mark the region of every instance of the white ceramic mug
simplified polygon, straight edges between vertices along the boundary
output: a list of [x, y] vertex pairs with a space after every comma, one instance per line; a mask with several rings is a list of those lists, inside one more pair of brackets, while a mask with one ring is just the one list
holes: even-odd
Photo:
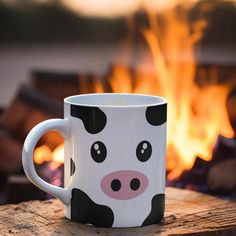
[[[102, 227], [131, 227], [147, 225], [156, 223], [162, 219], [164, 212], [165, 186], [166, 136], [167, 101], [163, 98], [155, 96], [131, 94], [89, 94], [67, 97], [64, 101], [64, 119], [53, 119], [44, 121], [33, 128], [26, 138], [23, 149], [23, 166], [26, 174], [31, 181], [40, 188], [60, 199], [65, 204], [66, 218], [82, 223]], [[65, 140], [64, 180], [65, 188], [56, 187], [42, 180], [36, 173], [33, 161], [33, 153], [38, 139], [49, 130], [57, 130], [62, 134]]]

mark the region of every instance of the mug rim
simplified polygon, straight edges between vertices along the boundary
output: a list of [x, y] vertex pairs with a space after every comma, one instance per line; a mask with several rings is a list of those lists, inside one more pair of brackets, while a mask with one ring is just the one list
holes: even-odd
[[[64, 103], [67, 104], [72, 105], [76, 105], [90, 107], [98, 107], [117, 108], [123, 108], [136, 107], [140, 107], [155, 106], [160, 105], [167, 104], [167, 99], [161, 96], [158, 96], [146, 94], [124, 93], [88, 93], [86, 94], [82, 94], [69, 96], [65, 98], [64, 99]], [[75, 99], [89, 97], [97, 97], [95, 96], [112, 97], [129, 98], [133, 97], [132, 98], [136, 97], [140, 99], [145, 98], [149, 98], [151, 102], [147, 102], [142, 104], [114, 104], [116, 105], [110, 104], [103, 104], [95, 101], [94, 99], [94, 103], [76, 102]]]

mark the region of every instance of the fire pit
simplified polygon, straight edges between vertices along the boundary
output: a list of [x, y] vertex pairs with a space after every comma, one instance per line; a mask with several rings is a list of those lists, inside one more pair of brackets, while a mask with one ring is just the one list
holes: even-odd
[[[165, 3], [160, 1], [148, 1], [144, 0], [124, 10], [129, 13], [142, 2], [142, 8], [148, 11], [129, 14], [128, 25], [118, 32], [129, 32], [123, 43], [124, 47], [101, 73], [90, 71], [61, 71], [45, 66], [35, 67], [30, 74], [28, 84], [22, 84], [9, 106], [0, 109], [0, 204], [19, 204], [0, 206], [1, 234], [45, 235], [56, 234], [66, 235], [75, 234], [98, 235], [136, 234], [159, 235], [236, 235], [236, 206], [234, 201], [236, 197], [236, 177], [235, 173], [236, 163], [236, 78], [235, 61], [223, 60], [224, 52], [215, 57], [214, 45], [221, 45], [220, 37], [228, 45], [226, 34], [233, 38], [233, 23], [224, 16], [235, 14], [235, 4], [230, 2], [194, 1]], [[46, 119], [63, 117], [63, 98], [74, 94], [93, 93], [106, 93], [104, 92], [138, 93], [165, 96], [168, 100], [168, 125], [166, 176], [167, 182], [165, 216], [159, 224], [135, 229], [102, 229], [70, 222], [63, 217], [63, 205], [31, 184], [23, 173], [21, 161], [21, 154], [23, 142], [30, 129], [38, 123]], [[36, 171], [46, 181], [58, 186], [64, 186], [63, 139], [57, 132], [49, 132], [39, 140], [34, 156]], [[73, 28], [65, 27], [63, 21], [59, 28], [44, 24], [49, 40], [61, 35], [57, 32], [61, 26], [64, 31], [78, 32], [70, 24], [77, 14], [70, 17], [63, 5], [76, 12], [76, 1], [58, 0], [61, 4], [54, 15], [57, 20], [61, 13]], [[110, 25], [108, 33], [102, 30], [99, 39], [90, 33], [91, 42], [96, 46], [95, 42], [107, 38], [112, 41], [110, 33], [113, 29]], [[36, 18], [31, 13], [32, 21], [37, 22], [42, 9], [48, 9], [52, 6], [48, 3], [37, 3], [39, 7]], [[44, 30], [37, 27], [31, 27], [31, 37], [40, 37]], [[10, 3], [5, 8], [15, 15], [17, 11]], [[22, 11], [20, 7], [19, 22], [31, 22], [28, 18], [21, 17]], [[51, 27], [57, 33], [51, 37]], [[74, 166], [72, 162], [70, 167], [73, 173]], [[47, 200], [45, 201], [27, 201], [29, 200]], [[214, 197], [199, 192], [215, 195]], [[121, 12], [114, 11], [120, 16]], [[76, 40], [80, 40], [77, 33]], [[17, 19], [14, 25], [18, 25]]]
[[[225, 169], [235, 165], [236, 151], [235, 132], [236, 128], [235, 107], [236, 76], [235, 66], [231, 64], [223, 65], [214, 62], [207, 62], [199, 60], [199, 51], [205, 40], [205, 35], [209, 34], [209, 28], [214, 25], [209, 17], [211, 12], [220, 10], [220, 3], [201, 2], [193, 6], [187, 4], [165, 9], [157, 13], [149, 10], [148, 13], [135, 15], [133, 22], [137, 24], [130, 30], [131, 39], [126, 41], [126, 53], [131, 55], [128, 63], [120, 62], [119, 58], [112, 62], [103, 74], [92, 73], [68, 72], [63, 73], [58, 71], [42, 70], [34, 70], [31, 74], [30, 85], [21, 87], [11, 105], [2, 112], [0, 125], [1, 129], [0, 138], [2, 142], [0, 146], [0, 155], [2, 159], [0, 167], [0, 183], [5, 187], [1, 189], [2, 196], [0, 199], [1, 203], [17, 203], [28, 199], [23, 199], [19, 196], [11, 197], [12, 189], [28, 188], [32, 199], [38, 198], [45, 199], [49, 197], [39, 192], [35, 195], [31, 185], [23, 176], [21, 164], [21, 153], [22, 143], [26, 135], [33, 126], [47, 118], [62, 117], [62, 102], [63, 98], [72, 94], [101, 92], [122, 92], [152, 94], [167, 97], [168, 101], [168, 116], [167, 163], [167, 185], [209, 193], [217, 194], [232, 198], [235, 198], [235, 184], [233, 172], [227, 171], [227, 177], [222, 178], [222, 169], [219, 165], [229, 159], [233, 162], [223, 163]], [[34, 158], [37, 170], [45, 180], [59, 186], [63, 186], [63, 140], [57, 133], [52, 132], [45, 135], [38, 144]], [[141, 50], [134, 50], [134, 45], [141, 45]], [[142, 23], [140, 28], [138, 22]], [[217, 178], [224, 182], [219, 182]], [[225, 184], [224, 179], [229, 184]]]

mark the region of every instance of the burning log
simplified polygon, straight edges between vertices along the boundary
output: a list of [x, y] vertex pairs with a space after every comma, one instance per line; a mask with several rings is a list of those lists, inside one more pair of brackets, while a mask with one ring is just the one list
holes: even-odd
[[221, 161], [228, 159], [232, 159], [230, 158], [236, 159], [236, 138], [227, 138], [221, 135], [220, 134], [217, 140], [214, 148], [213, 151], [212, 163], [214, 164], [220, 161]]
[[192, 168], [189, 170], [183, 172], [178, 178], [173, 180], [168, 180], [167, 178], [167, 185], [170, 186], [175, 187], [188, 189], [206, 193], [208, 192], [208, 189], [206, 183], [206, 177], [209, 167], [209, 162], [197, 157]]
[[[30, 87], [22, 86], [10, 106], [4, 110], [1, 116], [0, 125], [0, 170], [1, 192], [6, 198], [1, 199], [1, 203], [17, 203], [28, 200], [37, 199], [48, 199], [48, 195], [43, 192], [30, 183], [27, 178], [23, 175], [21, 155], [22, 151], [22, 145], [25, 138], [28, 133], [35, 125], [44, 120], [55, 117], [62, 117], [63, 105], [59, 102], [48, 97]], [[48, 174], [51, 170], [43, 165], [36, 165], [37, 172], [48, 181], [58, 185], [63, 184], [63, 172], [62, 168], [55, 169], [52, 177]], [[50, 131], [39, 140], [38, 145], [47, 145], [48, 149], [51, 150], [55, 149], [59, 144], [63, 143], [62, 137], [56, 132]], [[52, 159], [47, 161], [52, 161], [48, 165], [55, 165]], [[60, 160], [60, 164], [64, 161]]]
[[227, 194], [235, 190], [236, 190], [236, 171], [235, 173], [236, 165], [236, 139], [234, 138], [226, 138], [220, 135], [217, 141], [213, 151], [213, 158], [211, 164], [211, 166], [207, 175], [207, 183], [210, 190], [214, 192], [221, 193], [227, 193]]
[[212, 166], [209, 171], [208, 174], [207, 179], [207, 183], [211, 191], [213, 191], [219, 193], [229, 193], [235, 190], [236, 190], [236, 171], [235, 173], [236, 167], [236, 158], [232, 159], [224, 160], [225, 161], [220, 161]]
[[228, 97], [227, 102], [227, 109], [231, 125], [234, 131], [234, 132], [236, 136], [236, 86], [231, 92]]
[[[212, 163], [207, 175], [207, 184], [210, 190], [216, 193], [223, 193], [228, 194], [236, 190], [236, 171], [235, 173], [236, 165], [236, 138], [226, 138], [220, 135], [217, 141], [213, 151], [213, 158]], [[233, 89], [229, 95], [227, 101], [227, 109], [230, 122], [235, 134], [236, 134], [236, 109], [235, 111], [236, 103], [236, 89]]]
[[[26, 136], [33, 127], [40, 122], [50, 118], [54, 118], [63, 117], [63, 107], [60, 103], [55, 100], [49, 98], [31, 88], [26, 86], [22, 86], [10, 106], [3, 114], [0, 121], [0, 127], [6, 130], [14, 137], [20, 141], [23, 142]], [[43, 143], [47, 143], [50, 147], [54, 148], [64, 140], [55, 132], [50, 132], [40, 140]]]
[[6, 131], [2, 130], [0, 130], [0, 173], [3, 174], [16, 173], [20, 171], [21, 167], [21, 161], [22, 145], [19, 141], [11, 137]]
[[78, 76], [76, 72], [74, 74], [73, 72], [69, 73], [59, 73], [50, 71], [46, 71], [34, 70], [31, 75], [31, 83], [33, 88], [45, 95], [49, 97], [54, 98], [62, 102], [65, 97], [78, 93]]
[[0, 233], [4, 235], [18, 234], [23, 235], [50, 235], [54, 234], [59, 235], [124, 235], [198, 235], [236, 235], [236, 203], [220, 199], [191, 191], [172, 188], [167, 188], [166, 195], [166, 209], [164, 218], [160, 223], [144, 227], [132, 228], [123, 228], [109, 229], [92, 227], [69, 221], [64, 216], [64, 209], [62, 204], [59, 200], [39, 201], [34, 201], [22, 203], [18, 205], [6, 205], [0, 207], [0, 222], [1, 226]]
[[62, 102], [64, 98], [73, 95], [86, 93], [103, 92], [109, 92], [105, 89], [106, 87], [105, 82], [102, 75], [98, 75], [89, 73], [67, 72], [62, 72], [62, 73], [50, 71], [40, 71], [36, 70], [32, 72], [31, 78], [32, 87], [43, 94], [51, 98], [57, 99], [58, 101]]
[[206, 64], [200, 63], [197, 66], [196, 70], [196, 74], [195, 79], [196, 83], [200, 86], [208, 86], [214, 84], [222, 84], [229, 83], [235, 81], [236, 77], [236, 73], [235, 66], [228, 64], [229, 65], [214, 64], [210, 64], [204, 63]]

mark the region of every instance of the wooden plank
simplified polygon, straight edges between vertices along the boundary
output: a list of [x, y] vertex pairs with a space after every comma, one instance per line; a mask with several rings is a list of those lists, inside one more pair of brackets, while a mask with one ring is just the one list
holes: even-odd
[[111, 229], [97, 228], [72, 222], [66, 219], [64, 215], [63, 205], [58, 200], [38, 201], [25, 202], [18, 205], [5, 205], [0, 207], [0, 235], [10, 235], [14, 234], [27, 236], [30, 235], [104, 235], [118, 236], [139, 235], [202, 235], [236, 235], [236, 202], [231, 202], [188, 190], [184, 190], [172, 188], [167, 188], [166, 193], [166, 209], [164, 219], [158, 224], [144, 227], [134, 228]]

